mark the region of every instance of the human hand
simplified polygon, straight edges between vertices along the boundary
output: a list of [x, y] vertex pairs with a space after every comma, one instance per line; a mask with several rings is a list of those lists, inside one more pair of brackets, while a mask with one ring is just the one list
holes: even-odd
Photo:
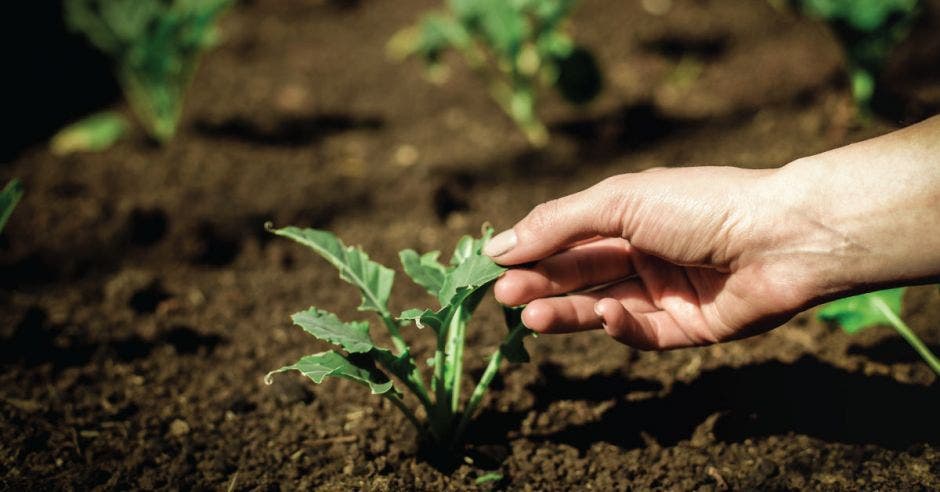
[[496, 236], [484, 251], [502, 265], [526, 265], [508, 270], [494, 287], [497, 300], [508, 305], [527, 304], [522, 317], [527, 326], [540, 333], [561, 333], [601, 328], [618, 341], [642, 349], [666, 349], [708, 344], [750, 335], [779, 325], [803, 308], [811, 298], [812, 275], [810, 269], [801, 269], [791, 255], [782, 254], [784, 244], [774, 244], [780, 233], [772, 229], [787, 223], [779, 199], [773, 195], [773, 171], [715, 167], [660, 169], [612, 177], [586, 190], [538, 206], [510, 230]]

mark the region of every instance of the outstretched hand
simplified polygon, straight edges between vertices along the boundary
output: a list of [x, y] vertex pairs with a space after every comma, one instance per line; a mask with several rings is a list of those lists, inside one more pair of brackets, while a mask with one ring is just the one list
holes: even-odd
[[612, 177], [584, 191], [539, 205], [511, 229], [500, 234], [488, 244], [485, 252], [502, 265], [520, 266], [509, 270], [495, 285], [495, 298], [507, 305], [527, 305], [523, 313], [524, 324], [539, 333], [561, 333], [603, 328], [613, 338], [640, 349], [665, 349], [701, 345], [742, 337], [777, 326], [801, 309], [808, 299], [805, 287], [809, 284], [772, 242], [768, 224], [780, 223], [773, 197], [764, 184], [773, 172], [704, 166], [700, 168], [661, 169]]

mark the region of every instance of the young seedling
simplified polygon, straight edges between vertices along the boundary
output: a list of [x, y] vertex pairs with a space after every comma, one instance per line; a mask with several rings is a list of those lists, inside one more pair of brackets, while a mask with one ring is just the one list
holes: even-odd
[[853, 95], [859, 107], [865, 112], [869, 110], [872, 97], [875, 91], [877, 79], [891, 50], [908, 35], [911, 26], [918, 12], [919, 0], [799, 0], [796, 1], [809, 16], [823, 19], [830, 24], [842, 44], [847, 57], [849, 73]]
[[184, 97], [196, 68], [201, 54], [214, 43], [216, 36], [215, 24], [220, 15], [233, 0], [65, 0], [65, 21], [71, 29], [85, 34], [92, 44], [112, 58], [118, 80], [128, 102], [149, 135], [158, 142], [165, 143], [174, 135], [182, 110]]
[[489, 87], [490, 95], [514, 121], [534, 147], [547, 144], [548, 134], [536, 111], [539, 85], [555, 86], [568, 101], [578, 104], [588, 102], [601, 90], [601, 77], [595, 60], [587, 50], [576, 45], [564, 28], [575, 0], [446, 0], [446, 10], [427, 14], [418, 24], [397, 33], [389, 43], [389, 53], [398, 60], [413, 56], [422, 57], [428, 65], [431, 80], [442, 81], [446, 70], [440, 63], [444, 51], [452, 49], [460, 53], [471, 68], [480, 75]]
[[[399, 256], [405, 273], [439, 302], [438, 309], [409, 309], [394, 317], [388, 306], [388, 300], [393, 286], [394, 272], [369, 258], [360, 248], [346, 246], [331, 232], [293, 227], [271, 229], [272, 233], [291, 239], [309, 247], [337, 268], [342, 279], [359, 289], [362, 299], [358, 310], [375, 312], [389, 333], [395, 351], [379, 346], [371, 338], [369, 322], [363, 321], [343, 322], [335, 315], [314, 307], [294, 314], [291, 320], [311, 335], [341, 348], [303, 357], [296, 363], [271, 372], [264, 379], [269, 384], [274, 373], [297, 370], [319, 384], [328, 376], [348, 379], [367, 387], [372, 393], [388, 399], [417, 429], [422, 439], [444, 449], [456, 449], [468, 424], [478, 408], [503, 359], [516, 364], [530, 360], [522, 341], [530, 332], [522, 325], [519, 309], [503, 308], [509, 331], [502, 343], [490, 356], [484, 372], [466, 402], [461, 406], [461, 384], [464, 378], [463, 369], [464, 343], [468, 324], [489, 286], [505, 271], [480, 252], [494, 231], [487, 227], [481, 238], [462, 237], [447, 265], [438, 262], [440, 253], [436, 251], [420, 255], [411, 249], [402, 251]], [[427, 363], [433, 372], [428, 385], [421, 369], [415, 361], [400, 330], [411, 325], [434, 333], [437, 342], [434, 357]], [[425, 419], [405, 403], [402, 387], [414, 395], [424, 412]], [[400, 381], [400, 388], [392, 378]]]
[[893, 327], [914, 349], [935, 372], [940, 376], [940, 361], [904, 322], [900, 317], [904, 288], [891, 289], [868, 293], [838, 300], [823, 306], [817, 314], [821, 319], [838, 323], [848, 333], [853, 334], [870, 327], [887, 324]]
[[22, 186], [18, 180], [14, 179], [7, 184], [0, 192], [0, 233], [2, 231], [12, 213], [14, 208], [23, 195], [23, 191]]

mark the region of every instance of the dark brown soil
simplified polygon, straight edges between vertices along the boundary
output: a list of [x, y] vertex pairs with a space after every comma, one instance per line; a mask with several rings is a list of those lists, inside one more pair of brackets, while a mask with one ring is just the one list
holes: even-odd
[[[384, 42], [436, 1], [257, 0], [240, 4], [223, 23], [224, 42], [206, 58], [194, 85], [180, 135], [166, 148], [153, 148], [138, 136], [105, 153], [58, 158], [36, 145], [0, 169], [0, 182], [19, 175], [28, 192], [0, 241], [0, 489], [423, 490], [494, 488], [534, 490], [593, 489], [875, 489], [940, 489], [940, 397], [935, 376], [888, 327], [851, 337], [804, 314], [780, 329], [754, 339], [700, 349], [645, 354], [619, 345], [596, 333], [530, 340], [533, 363], [504, 369], [471, 432], [467, 459], [450, 469], [437, 468], [414, 446], [415, 436], [397, 411], [349, 383], [330, 381], [320, 387], [291, 374], [263, 386], [264, 372], [326, 347], [290, 325], [289, 314], [314, 304], [355, 320], [357, 298], [315, 254], [263, 232], [264, 221], [327, 228], [391, 266], [399, 249], [449, 249], [459, 235], [476, 232], [485, 220], [504, 228], [541, 201], [585, 187], [608, 175], [663, 165], [714, 164], [765, 167], [890, 130], [902, 121], [878, 119], [863, 128], [853, 123], [838, 46], [823, 27], [754, 1], [677, 1], [671, 14], [651, 17], [635, 2], [583, 1], [574, 22], [577, 37], [595, 51], [607, 74], [604, 95], [587, 108], [573, 110], [550, 96], [544, 114], [554, 134], [550, 147], [534, 153], [459, 62], [441, 88], [427, 84], [417, 63], [394, 64], [385, 59]], [[940, 109], [940, 73], [928, 61], [940, 58], [938, 2], [932, 1], [932, 17], [896, 55], [887, 80], [898, 114], [914, 119]], [[911, 290], [905, 316], [929, 344], [940, 345], [940, 296], [934, 287]], [[504, 330], [494, 306], [487, 306], [469, 336], [466, 364], [475, 378]], [[392, 299], [393, 310], [424, 304], [424, 293], [402, 280]], [[691, 81], [675, 75], [683, 52], [702, 68]], [[428, 333], [408, 332], [422, 361], [432, 348]], [[477, 486], [474, 479], [493, 470], [504, 479]]]

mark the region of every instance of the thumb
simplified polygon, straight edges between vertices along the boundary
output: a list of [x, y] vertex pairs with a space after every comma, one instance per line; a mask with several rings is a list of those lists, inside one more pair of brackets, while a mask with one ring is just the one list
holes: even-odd
[[537, 206], [511, 229], [502, 232], [491, 239], [486, 245], [483, 252], [501, 265], [515, 265], [536, 261], [572, 246], [578, 241], [598, 236], [607, 237], [619, 237], [623, 234], [622, 215], [623, 206], [622, 191], [615, 194], [614, 187], [606, 186], [606, 181], [580, 192], [543, 203]]

